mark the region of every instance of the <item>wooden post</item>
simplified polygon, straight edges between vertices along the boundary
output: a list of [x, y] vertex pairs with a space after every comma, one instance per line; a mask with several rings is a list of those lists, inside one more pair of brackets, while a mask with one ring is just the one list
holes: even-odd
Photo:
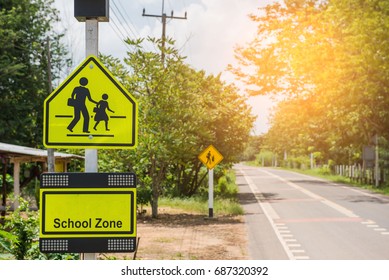
[[6, 214], [6, 194], [7, 196], [6, 189], [7, 184], [6, 181], [7, 170], [8, 164], [8, 160], [7, 158], [3, 158], [2, 160], [3, 166], [2, 191], [2, 207], [4, 207], [1, 212], [1, 217], [0, 222], [3, 222]]
[[13, 171], [14, 179], [14, 200], [15, 198], [14, 205], [14, 211], [19, 207], [20, 189], [20, 162], [17, 160], [15, 160], [14, 163], [14, 173]]

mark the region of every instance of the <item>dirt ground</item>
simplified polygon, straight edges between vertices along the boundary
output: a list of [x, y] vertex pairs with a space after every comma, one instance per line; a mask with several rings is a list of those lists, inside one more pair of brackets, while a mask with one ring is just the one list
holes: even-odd
[[[248, 258], [247, 247], [247, 238], [246, 229], [243, 216], [221, 216], [215, 215], [215, 218], [209, 219], [203, 215], [191, 213], [187, 213], [167, 208], [161, 208], [159, 211], [159, 219], [153, 219], [148, 215], [137, 218], [137, 235], [140, 239], [136, 259], [145, 260], [240, 260]], [[119, 259], [133, 259], [134, 253], [129, 254], [110, 254], [99, 257], [104, 258], [111, 257]]]

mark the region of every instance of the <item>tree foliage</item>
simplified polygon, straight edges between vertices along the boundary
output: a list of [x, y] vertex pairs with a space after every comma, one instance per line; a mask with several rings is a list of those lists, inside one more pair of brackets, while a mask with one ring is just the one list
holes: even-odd
[[389, 139], [389, 86], [388, 79], [389, 59], [389, 44], [387, 37], [389, 30], [389, 5], [387, 1], [381, 0], [358, 1], [352, 0], [322, 1], [316, 0], [291, 0], [270, 4], [251, 17], [258, 25], [256, 38], [245, 46], [238, 48], [236, 53], [241, 66], [232, 70], [248, 85], [251, 94], [283, 95], [284, 100], [280, 102], [271, 119], [271, 128], [267, 136], [269, 146], [277, 152], [287, 151], [302, 155], [315, 151], [320, 152], [324, 159], [334, 159], [338, 162], [349, 162], [360, 156], [363, 145], [371, 144], [371, 139], [377, 134], [385, 139]]
[[53, 0], [48, 1], [42, 0], [2, 0], [0, 4], [0, 90], [1, 94], [0, 103], [1, 112], [0, 119], [0, 140], [4, 142], [32, 146], [41, 146], [42, 132], [42, 106], [44, 98], [49, 94], [48, 53], [47, 38], [49, 38], [51, 52], [52, 74], [53, 79], [58, 78], [60, 68], [67, 63], [65, 50], [59, 41], [63, 35], [53, 31], [54, 24], [59, 20], [57, 11], [52, 8]]
[[[127, 43], [135, 47], [136, 51], [130, 52], [124, 60], [125, 66], [113, 57], [105, 57], [104, 60], [111, 70], [136, 97], [140, 105], [139, 118], [139, 146], [133, 151], [109, 151], [104, 154], [116, 161], [124, 162], [123, 169], [134, 170], [139, 179], [140, 187], [149, 191], [143, 191], [151, 194], [151, 201], [154, 218], [158, 213], [158, 198], [160, 194], [181, 195], [193, 195], [199, 188], [206, 174], [205, 170], [197, 158], [201, 151], [209, 145], [214, 144], [223, 155], [225, 164], [237, 161], [238, 155], [243, 151], [244, 145], [248, 138], [254, 119], [244, 97], [240, 96], [232, 85], [227, 85], [221, 81], [220, 76], [207, 75], [202, 71], [196, 71], [186, 64], [184, 59], [174, 47], [172, 39], [166, 42], [165, 59], [162, 63], [160, 53], [150, 52], [143, 49], [141, 40], [134, 41], [128, 40]], [[161, 40], [149, 39], [156, 47], [161, 47]]]
[[[254, 118], [244, 96], [240, 95], [235, 87], [222, 81], [220, 75], [208, 75], [203, 71], [197, 71], [185, 63], [185, 59], [174, 46], [174, 41], [167, 39], [163, 45], [161, 40], [148, 38], [158, 52], [143, 49], [143, 40], [126, 40], [134, 51], [128, 53], [123, 62], [111, 56], [102, 56], [103, 62], [137, 99], [139, 103], [139, 132], [138, 147], [133, 150], [100, 150], [99, 165], [100, 171], [118, 172], [129, 171], [135, 172], [138, 178], [139, 192], [143, 197], [142, 203], [150, 199], [154, 217], [158, 214], [158, 199], [161, 194], [181, 196], [190, 196], [197, 192], [204, 181], [207, 171], [197, 158], [201, 151], [212, 143], [224, 156], [223, 164], [228, 165], [238, 160], [253, 125]], [[42, 146], [42, 102], [49, 93], [48, 51], [46, 38], [50, 38], [53, 81], [57, 78], [63, 65], [67, 63], [65, 50], [60, 41], [62, 34], [53, 32], [53, 26], [58, 20], [57, 11], [51, 7], [53, 0], [5, 0], [0, 2], [0, 33], [2, 45], [0, 47], [0, 89], [2, 96], [0, 103], [2, 114], [0, 118], [0, 141], [29, 146]], [[160, 50], [165, 54], [162, 62]]]

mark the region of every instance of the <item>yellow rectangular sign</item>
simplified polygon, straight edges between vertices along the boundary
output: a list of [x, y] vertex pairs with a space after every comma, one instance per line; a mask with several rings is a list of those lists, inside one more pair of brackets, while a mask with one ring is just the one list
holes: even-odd
[[41, 191], [42, 214], [41, 225], [41, 237], [70, 237], [68, 236], [79, 237], [97, 236], [102, 237], [106, 236], [125, 237], [136, 236], [136, 224], [134, 218], [136, 214], [135, 189], [128, 191], [120, 189], [112, 190], [114, 189], [96, 189], [80, 190], [74, 189], [65, 191], [61, 190], [46, 189]]
[[40, 183], [40, 230], [39, 247], [41, 252], [48, 253], [81, 253], [116, 252], [134, 252], [136, 248], [136, 179], [135, 173], [42, 173]]

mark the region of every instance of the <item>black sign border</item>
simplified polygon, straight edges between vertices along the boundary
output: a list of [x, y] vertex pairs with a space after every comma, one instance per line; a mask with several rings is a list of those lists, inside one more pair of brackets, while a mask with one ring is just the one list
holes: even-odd
[[133, 207], [131, 207], [130, 212], [130, 231], [80, 231], [82, 232], [74, 231], [71, 232], [67, 231], [63, 232], [61, 231], [49, 232], [45, 230], [46, 219], [45, 215], [46, 211], [46, 195], [49, 194], [108, 194], [130, 194], [130, 205], [134, 205], [135, 200], [134, 190], [126, 191], [77, 191], [49, 190], [51, 191], [42, 191], [42, 199], [41, 203], [42, 211], [42, 227], [41, 232], [42, 230], [42, 235], [67, 235], [71, 236], [76, 235], [89, 235], [93, 234], [100, 235], [124, 235], [128, 234], [131, 235], [135, 234], [135, 222], [133, 218], [135, 214]]
[[[45, 128], [45, 138], [44, 140], [46, 145], [50, 147], [109, 147], [131, 147], [135, 148], [137, 143], [136, 134], [136, 119], [137, 105], [135, 101], [130, 97], [119, 83], [113, 78], [111, 74], [106, 71], [95, 58], [96, 57], [91, 56], [69, 77], [66, 80], [59, 88], [54, 91], [53, 95], [46, 100], [44, 104], [46, 111]], [[132, 137], [131, 142], [127, 143], [78, 143], [56, 142], [49, 142], [49, 104], [71, 81], [92, 61], [98, 67], [119, 90], [132, 104], [134, 108], [132, 116], [133, 121], [132, 124], [132, 131], [131, 133]]]

